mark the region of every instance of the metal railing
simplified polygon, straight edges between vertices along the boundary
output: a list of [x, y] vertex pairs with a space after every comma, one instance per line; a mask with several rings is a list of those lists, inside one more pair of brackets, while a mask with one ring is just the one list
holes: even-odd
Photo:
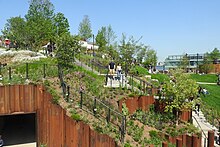
[[30, 80], [37, 81], [44, 78], [51, 77], [57, 77], [58, 75], [57, 65], [53, 64], [49, 64], [33, 63], [22, 63], [24, 64], [14, 65], [8, 65], [2, 66], [2, 64], [0, 64], [0, 68], [1, 82], [4, 83], [17, 83], [15, 82], [21, 83], [25, 82], [26, 79]]
[[71, 87], [65, 81], [64, 75], [60, 68], [58, 68], [59, 70], [59, 77], [63, 94], [63, 97], [66, 101], [67, 102], [78, 104], [80, 109], [89, 112], [95, 116], [93, 117], [105, 119], [107, 123], [110, 123], [118, 127], [118, 131], [120, 132], [121, 136], [120, 140], [122, 141], [120, 142], [124, 142], [125, 131], [126, 127], [126, 117], [121, 113], [114, 109], [113, 108], [113, 107], [109, 102], [103, 101], [98, 98], [93, 96], [88, 92], [87, 92], [81, 87], [78, 89]]
[[204, 135], [204, 147], [206, 147], [206, 140], [208, 140], [208, 138], [205, 133], [201, 126], [197, 120], [194, 116], [192, 116], [198, 125], [201, 130], [203, 135]]

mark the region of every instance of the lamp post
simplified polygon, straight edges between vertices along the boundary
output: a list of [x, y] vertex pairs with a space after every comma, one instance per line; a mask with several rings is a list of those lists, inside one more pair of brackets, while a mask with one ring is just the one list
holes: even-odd
[[94, 33], [93, 35], [93, 58], [94, 56]]
[[196, 72], [198, 75], [198, 66], [199, 68], [198, 63], [198, 58], [199, 54], [197, 52], [197, 67]]

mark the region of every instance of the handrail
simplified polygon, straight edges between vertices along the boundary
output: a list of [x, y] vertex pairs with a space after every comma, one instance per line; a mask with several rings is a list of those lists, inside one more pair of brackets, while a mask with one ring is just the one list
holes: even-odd
[[196, 121], [196, 122], [200, 128], [206, 139], [208, 138], [204, 132], [202, 128], [195, 117], [193, 116], [192, 116]]
[[101, 64], [93, 60], [90, 62], [95, 63], [92, 65], [96, 65], [95, 64], [100, 67], [104, 69], [108, 69], [108, 67]]

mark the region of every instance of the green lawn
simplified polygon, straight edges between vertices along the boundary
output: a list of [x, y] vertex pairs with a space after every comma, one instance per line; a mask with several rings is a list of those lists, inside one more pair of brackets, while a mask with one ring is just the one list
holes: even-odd
[[191, 78], [197, 81], [197, 82], [201, 82], [216, 83], [217, 81], [217, 76], [214, 74], [206, 74], [202, 75], [196, 74], [190, 74]]
[[168, 75], [159, 73], [157, 74], [151, 74], [151, 78], [153, 79], [157, 79], [160, 83], [163, 82], [170, 80], [169, 79]]
[[[207, 89], [209, 93], [209, 95], [201, 96], [202, 100], [210, 107], [213, 108], [219, 112], [220, 112], [220, 94], [219, 89], [220, 91], [220, 87], [219, 85], [215, 85], [201, 84], [200, 86]], [[197, 81], [198, 82], [216, 83], [217, 83], [217, 76], [214, 74], [206, 74], [202, 75], [196, 74], [190, 74], [191, 78]]]
[[209, 95], [202, 96], [202, 99], [205, 103], [206, 101], [206, 104], [215, 109], [219, 111], [217, 112], [220, 112], [220, 94], [219, 89], [220, 91], [220, 86], [218, 85], [199, 85], [203, 88], [206, 88], [208, 90], [209, 94]]

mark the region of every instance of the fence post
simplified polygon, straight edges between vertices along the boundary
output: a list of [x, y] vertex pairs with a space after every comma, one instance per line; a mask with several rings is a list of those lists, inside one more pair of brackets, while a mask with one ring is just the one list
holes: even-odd
[[46, 78], [46, 64], [43, 64], [43, 78]]
[[168, 147], [168, 143], [166, 142], [162, 142], [162, 147]]
[[146, 83], [147, 82], [143, 81], [143, 91], [145, 95], [146, 91], [146, 87], [145, 89], [146, 85]]
[[68, 84], [67, 89], [67, 102], [69, 102], [70, 89], [70, 86]]
[[93, 70], [93, 64], [91, 60], [90, 60], [92, 67], [92, 72]]
[[132, 76], [132, 91], [134, 91], [134, 86], [133, 75]]
[[95, 97], [94, 102], [93, 111], [95, 117], [97, 109], [96, 106], [96, 98]]
[[122, 86], [123, 88], [124, 80], [125, 75], [122, 75]]
[[84, 92], [80, 91], [80, 107], [82, 110], [83, 97], [83, 93]]
[[2, 63], [0, 61], [0, 76], [1, 74]]
[[122, 116], [122, 120], [121, 131], [121, 142], [124, 143], [124, 139], [125, 131], [125, 116]]
[[26, 63], [26, 78], [27, 80], [29, 75], [28, 74], [28, 63]]
[[108, 75], [109, 71], [107, 71], [106, 77], [106, 81], [105, 85], [107, 86], [108, 79]]
[[108, 124], [110, 121], [110, 108], [108, 108], [107, 121]]
[[11, 74], [11, 67], [9, 67], [9, 80], [11, 80], [12, 79]]
[[208, 131], [208, 147], [214, 147], [214, 132], [212, 131]]
[[219, 135], [218, 133], [219, 137], [219, 140], [218, 141], [220, 146], [220, 118], [219, 120], [219, 127], [218, 131]]
[[182, 139], [180, 138], [176, 138], [176, 147], [182, 147]]
[[207, 138], [205, 136], [204, 141], [204, 147], [206, 147], [206, 142]]

